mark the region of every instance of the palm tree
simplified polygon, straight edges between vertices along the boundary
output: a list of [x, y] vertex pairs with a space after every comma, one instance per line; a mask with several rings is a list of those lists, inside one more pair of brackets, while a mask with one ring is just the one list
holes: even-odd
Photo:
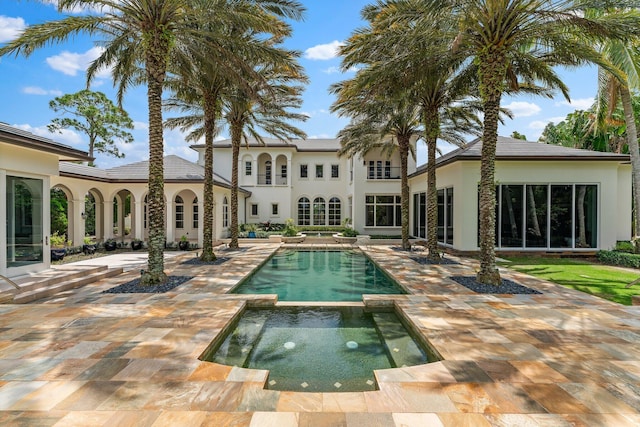
[[252, 93], [247, 81], [263, 85], [267, 83], [254, 68], [250, 57], [262, 57], [266, 61], [284, 61], [287, 57], [281, 50], [273, 48], [275, 42], [290, 34], [290, 27], [280, 20], [273, 20], [265, 7], [273, 2], [239, 3], [228, 2], [227, 6], [232, 13], [233, 19], [220, 22], [193, 23], [203, 26], [208, 33], [216, 33], [218, 49], [214, 51], [205, 44], [185, 46], [189, 52], [184, 56], [192, 60], [182, 63], [176, 63], [175, 71], [178, 77], [170, 82], [176, 96], [164, 104], [168, 109], [179, 109], [188, 115], [167, 120], [166, 126], [172, 128], [178, 127], [189, 133], [187, 140], [195, 141], [204, 136], [205, 144], [205, 154], [203, 236], [203, 249], [200, 259], [205, 262], [216, 260], [213, 250], [213, 215], [214, 211], [213, 176], [213, 142], [216, 131], [216, 121], [220, 118], [222, 93], [235, 85], [247, 88]]
[[456, 34], [451, 39], [452, 52], [472, 59], [477, 66], [479, 89], [484, 111], [481, 159], [479, 204], [480, 228], [480, 269], [476, 277], [480, 283], [500, 285], [501, 278], [495, 264], [495, 157], [501, 97], [508, 90], [516, 91], [521, 83], [519, 76], [527, 83], [538, 81], [551, 88], [558, 87], [568, 100], [568, 90], [551, 67], [560, 65], [577, 66], [588, 61], [601, 62], [593, 42], [596, 38], [621, 37], [637, 34], [638, 13], [633, 8], [638, 5], [638, 1], [614, 1], [606, 3], [608, 7], [619, 8], [625, 12], [598, 17], [586, 17], [584, 11], [591, 2], [530, 0], [423, 0], [426, 12], [420, 18], [437, 22], [442, 19], [453, 19], [456, 23]]
[[[86, 34], [92, 36], [101, 35], [104, 51], [91, 65], [87, 72], [88, 84], [100, 68], [113, 66], [112, 74], [118, 85], [118, 100], [121, 104], [123, 95], [130, 85], [142, 81], [147, 83], [147, 91], [149, 130], [149, 176], [148, 180], [149, 228], [149, 249], [148, 268], [140, 278], [143, 284], [157, 284], [165, 281], [163, 249], [165, 241], [162, 106], [162, 95], [168, 64], [181, 52], [175, 47], [188, 45], [196, 41], [200, 41], [215, 50], [215, 37], [208, 37], [202, 26], [192, 25], [197, 22], [219, 21], [226, 1], [222, 0], [167, 0], [163, 1], [129, 0], [58, 0], [58, 11], [63, 12], [78, 6], [87, 7], [88, 14], [80, 16], [69, 16], [60, 20], [30, 26], [15, 39], [0, 48], [0, 56], [12, 53], [29, 55], [36, 49], [54, 42], [63, 42], [75, 35]], [[300, 18], [303, 9], [300, 3], [292, 0], [272, 0], [262, 2], [264, 8], [274, 14], [291, 18]], [[143, 64], [144, 72], [138, 67]], [[92, 12], [97, 10], [105, 13]]]
[[[449, 49], [438, 35], [439, 28], [448, 24], [444, 20], [437, 24], [415, 21], [408, 25], [392, 25], [398, 12], [406, 13], [407, 9], [421, 6], [415, 2], [386, 1], [364, 8], [363, 13], [370, 26], [357, 31], [342, 49], [344, 56], [342, 68], [364, 67], [351, 82], [333, 87], [339, 98], [332, 108], [354, 118], [355, 122], [342, 132], [344, 154], [366, 153], [390, 135], [395, 136], [400, 153], [402, 168], [402, 223], [403, 249], [409, 249], [409, 199], [406, 168], [406, 162], [411, 139], [424, 138], [428, 148], [427, 175], [428, 179], [427, 214], [428, 231], [427, 242], [430, 258], [436, 262], [440, 259], [437, 240], [437, 197], [435, 165], [438, 138], [460, 146], [465, 142], [464, 136], [478, 131], [477, 106], [464, 100], [472, 93], [474, 80], [469, 73], [455, 73], [459, 60], [448, 53]], [[430, 25], [427, 32], [415, 24]], [[381, 139], [372, 138], [377, 134]]]
[[292, 120], [305, 121], [308, 116], [290, 111], [291, 108], [299, 108], [302, 102], [300, 96], [302, 91], [302, 87], [290, 84], [294, 82], [306, 82], [306, 77], [299, 65], [295, 62], [296, 52], [289, 52], [289, 58], [277, 64], [273, 63], [269, 66], [264, 66], [257, 67], [266, 84], [252, 90], [248, 91], [242, 86], [233, 87], [224, 97], [224, 120], [230, 131], [232, 150], [231, 203], [231, 220], [230, 225], [231, 235], [230, 248], [238, 248], [238, 167], [239, 151], [243, 140], [247, 143], [250, 138], [264, 144], [261, 131], [280, 139], [287, 140], [293, 137], [298, 138], [306, 138], [306, 134], [288, 122]]
[[637, 40], [633, 42], [616, 40], [611, 40], [602, 44], [601, 51], [604, 59], [615, 67], [615, 72], [607, 71], [604, 67], [599, 67], [598, 78], [598, 91], [595, 106], [596, 113], [592, 128], [596, 134], [608, 127], [617, 108], [621, 103], [624, 114], [624, 122], [626, 126], [626, 141], [631, 159], [632, 169], [632, 181], [634, 208], [634, 236], [639, 236], [640, 220], [640, 155], [635, 113], [633, 107], [631, 88], [640, 89], [640, 59]]

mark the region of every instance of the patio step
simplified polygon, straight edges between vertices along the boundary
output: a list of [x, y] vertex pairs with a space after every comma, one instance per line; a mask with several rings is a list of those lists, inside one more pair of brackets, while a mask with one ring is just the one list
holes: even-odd
[[12, 301], [7, 301], [17, 304], [22, 304], [31, 302], [43, 298], [52, 296], [64, 291], [82, 286], [99, 281], [106, 278], [117, 276], [123, 272], [122, 267], [114, 268], [110, 268], [107, 266], [89, 266], [91, 267], [78, 269], [77, 267], [68, 269], [62, 268], [55, 268], [56, 274], [52, 274], [51, 277], [40, 277], [33, 280], [21, 283], [18, 281], [15, 282], [20, 286], [20, 290], [14, 293]]
[[426, 359], [424, 354], [409, 335], [405, 328], [394, 314], [381, 312], [383, 313], [374, 313], [373, 317], [377, 327], [387, 347], [389, 355], [397, 367], [410, 366], [425, 363]]

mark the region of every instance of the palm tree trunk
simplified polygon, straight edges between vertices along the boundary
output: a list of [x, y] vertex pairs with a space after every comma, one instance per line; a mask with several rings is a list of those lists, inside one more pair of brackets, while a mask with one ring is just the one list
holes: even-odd
[[410, 138], [405, 135], [398, 137], [399, 151], [401, 163], [401, 224], [402, 246], [403, 250], [411, 250], [411, 245], [409, 241], [409, 193], [407, 165], [410, 145]]
[[216, 110], [216, 97], [209, 94], [204, 94], [204, 116], [205, 139], [204, 180], [204, 197], [203, 230], [203, 250], [199, 260], [206, 262], [215, 261], [216, 257], [213, 251], [213, 222], [215, 205], [214, 204], [213, 156], [213, 144], [215, 128]]
[[231, 188], [231, 220], [230, 224], [231, 230], [231, 240], [229, 244], [229, 248], [239, 248], [238, 239], [238, 164], [239, 152], [241, 141], [242, 129], [237, 126], [232, 126], [231, 134], [232, 144], [232, 177]]
[[434, 262], [439, 262], [441, 258], [438, 248], [438, 216], [437, 195], [436, 172], [436, 161], [437, 139], [440, 125], [438, 115], [438, 111], [433, 109], [428, 109], [425, 113], [425, 122], [424, 124], [426, 136], [427, 152], [427, 193], [426, 197], [427, 211], [427, 239], [428, 259]]
[[141, 283], [145, 285], [152, 285], [165, 282], [167, 277], [164, 271], [165, 217], [164, 184], [162, 102], [162, 89], [166, 73], [166, 60], [169, 48], [168, 41], [163, 38], [161, 34], [151, 34], [148, 38], [147, 54], [145, 63], [148, 86], [147, 92], [149, 113], [149, 167], [148, 188], [149, 234], [148, 269], [142, 274]]
[[632, 168], [633, 201], [634, 205], [634, 237], [640, 235], [640, 152], [637, 135], [634, 112], [633, 111], [631, 94], [627, 86], [621, 86], [620, 93], [625, 117], [627, 141], [631, 160]]
[[503, 54], [495, 52], [480, 56], [479, 64], [480, 90], [483, 99], [484, 113], [484, 126], [482, 140], [479, 199], [480, 233], [480, 269], [477, 274], [476, 280], [482, 284], [501, 285], [501, 278], [495, 263], [495, 229], [496, 223], [495, 162], [498, 132], [499, 110], [506, 72], [506, 61]]

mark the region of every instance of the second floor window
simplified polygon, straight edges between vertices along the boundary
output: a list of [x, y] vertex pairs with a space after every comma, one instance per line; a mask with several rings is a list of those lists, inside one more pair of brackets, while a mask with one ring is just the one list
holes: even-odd
[[337, 164], [332, 164], [331, 167], [331, 178], [339, 178], [339, 165]]
[[323, 178], [324, 173], [323, 169], [323, 165], [315, 165], [315, 177], [318, 178]]
[[301, 164], [300, 167], [300, 177], [303, 178], [307, 178], [308, 176], [308, 165], [306, 164]]
[[252, 175], [252, 162], [250, 161], [245, 161], [245, 175], [248, 176]]

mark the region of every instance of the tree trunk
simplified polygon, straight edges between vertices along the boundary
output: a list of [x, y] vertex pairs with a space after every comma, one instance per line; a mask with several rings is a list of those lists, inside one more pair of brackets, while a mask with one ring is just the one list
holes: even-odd
[[407, 165], [410, 145], [410, 140], [408, 136], [404, 135], [398, 137], [399, 151], [401, 163], [401, 224], [402, 246], [403, 250], [411, 250], [411, 245], [409, 241], [409, 193]]
[[149, 35], [145, 64], [148, 86], [147, 95], [148, 99], [149, 135], [149, 159], [148, 196], [147, 200], [149, 221], [148, 261], [148, 270], [142, 274], [141, 283], [145, 285], [152, 285], [165, 282], [167, 277], [164, 271], [165, 219], [164, 182], [163, 147], [162, 92], [163, 85], [166, 74], [166, 60], [169, 49], [168, 41], [159, 33]]
[[204, 95], [204, 112], [205, 142], [204, 175], [204, 185], [203, 240], [203, 250], [199, 260], [206, 262], [215, 261], [216, 257], [213, 251], [213, 222], [215, 206], [214, 201], [213, 159], [213, 146], [215, 129], [216, 109], [216, 97], [208, 93]]
[[427, 192], [426, 196], [427, 214], [427, 239], [428, 259], [434, 262], [439, 262], [441, 258], [438, 248], [438, 216], [437, 195], [436, 172], [436, 162], [437, 140], [440, 125], [437, 109], [426, 109], [424, 127], [425, 127], [427, 151]]
[[230, 248], [236, 249], [239, 247], [238, 238], [238, 184], [239, 180], [238, 175], [238, 169], [239, 151], [241, 143], [242, 128], [234, 125], [231, 130], [232, 148], [232, 160], [231, 205], [231, 220], [230, 224], [231, 230], [231, 240], [229, 244]]
[[627, 86], [621, 86], [621, 99], [624, 111], [625, 117], [627, 141], [632, 165], [632, 182], [634, 210], [634, 237], [640, 235], [640, 153], [637, 135], [634, 112], [633, 111], [631, 94]]
[[531, 185], [526, 186], [527, 191], [527, 195], [529, 208], [529, 214], [532, 220], [532, 232], [535, 236], [540, 237], [541, 233], [538, 219], [537, 215], [537, 211], [535, 199], [533, 192], [533, 189]]
[[505, 55], [495, 51], [496, 47], [488, 49], [489, 53], [479, 56], [479, 68], [480, 88], [484, 109], [484, 127], [483, 131], [480, 172], [479, 207], [480, 225], [480, 267], [476, 280], [482, 284], [501, 285], [501, 278], [495, 263], [495, 233], [496, 219], [495, 214], [496, 206], [495, 183], [495, 162], [498, 132], [498, 125], [500, 102], [506, 74], [506, 60]]

